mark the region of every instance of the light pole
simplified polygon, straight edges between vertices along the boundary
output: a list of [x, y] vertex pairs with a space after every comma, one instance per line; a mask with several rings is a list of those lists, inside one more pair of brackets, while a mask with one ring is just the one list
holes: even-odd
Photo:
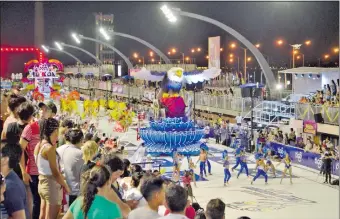
[[[179, 51], [179, 52], [182, 56], [182, 61], [184, 65], [185, 63], [185, 56], [184, 52]], [[168, 52], [169, 55], [174, 54], [178, 51], [174, 48], [172, 49]]]
[[[130, 70], [133, 69], [133, 66], [129, 59], [122, 53], [117, 49], [108, 43], [92, 38], [83, 36], [84, 35], [78, 35], [74, 33], [71, 35], [75, 41], [79, 44], [81, 43], [80, 39], [79, 38], [86, 40], [87, 40], [99, 43], [111, 49], [119, 55], [124, 60], [128, 67], [128, 75], [130, 78]], [[130, 106], [130, 86], [128, 86], [128, 102]]]
[[132, 64], [126, 56], [117, 49], [108, 43], [92, 38], [81, 35], [78, 35], [74, 33], [71, 35], [75, 41], [79, 44], [81, 43], [80, 39], [88, 40], [91, 41], [96, 42], [105, 46], [111, 49], [119, 55], [124, 61], [127, 65], [129, 70], [130, 69], [133, 69], [133, 65]]
[[[240, 46], [240, 48], [244, 50], [244, 75], [243, 77], [245, 81], [247, 77], [246, 75], [247, 63], [247, 48], [244, 48]], [[229, 46], [232, 48], [236, 48], [237, 47], [235, 43], [233, 43]], [[238, 61], [239, 63], [239, 60]], [[238, 70], [239, 72], [239, 69]]]
[[165, 5], [161, 7], [161, 9], [165, 15], [169, 22], [174, 23], [178, 20], [177, 19], [175, 15], [179, 15], [193, 18], [207, 22], [219, 27], [227, 32], [232, 35], [244, 44], [246, 48], [248, 48], [253, 54], [259, 63], [260, 66], [264, 72], [267, 81], [272, 83], [268, 84], [271, 89], [275, 89], [275, 80], [276, 82], [274, 75], [265, 59], [258, 49], [242, 35], [233, 29], [226, 25], [218, 21], [208, 17], [196, 14], [183, 11], [182, 10], [178, 8], [174, 8], [170, 9]]
[[102, 64], [102, 62], [94, 55], [88, 51], [82, 48], [72, 45], [67, 44], [62, 42], [60, 42], [60, 45], [66, 47], [73, 48], [81, 51], [85, 53], [94, 59], [95, 59], [97, 64]]
[[79, 59], [70, 53], [63, 50], [62, 50], [55, 48], [50, 47], [43, 45], [42, 46], [42, 47], [47, 54], [48, 52], [50, 51], [48, 50], [61, 52], [71, 57], [75, 60], [80, 64], [83, 64]]
[[145, 45], [152, 50], [162, 58], [166, 64], [171, 64], [171, 62], [169, 58], [157, 48], [151, 44], [142, 39], [139, 38], [128, 34], [117, 32], [113, 32], [110, 34], [120, 36], [126, 38], [132, 39], [137, 41]]

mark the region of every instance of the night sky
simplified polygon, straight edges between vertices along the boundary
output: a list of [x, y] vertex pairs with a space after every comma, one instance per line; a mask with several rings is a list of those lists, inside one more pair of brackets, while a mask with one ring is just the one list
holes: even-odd
[[[335, 54], [330, 50], [339, 45], [339, 2], [192, 2], [171, 2], [166, 5], [180, 8], [185, 11], [191, 12], [207, 16], [220, 21], [231, 27], [240, 33], [253, 43], [261, 43], [261, 51], [270, 57], [276, 63], [289, 62], [290, 46], [286, 45], [280, 48], [275, 45], [275, 41], [280, 37], [290, 44], [301, 43], [308, 39], [312, 41], [312, 45], [308, 47], [302, 47], [302, 51], [305, 55], [306, 62], [316, 62], [317, 58], [327, 53], [333, 55], [332, 59], [336, 60]], [[200, 47], [207, 50], [207, 37], [212, 36], [222, 36], [221, 44], [226, 48], [229, 42], [237, 42], [234, 38], [222, 30], [208, 23], [181, 16], [176, 24], [169, 24], [159, 8], [164, 4], [159, 2], [44, 2], [45, 34], [46, 45], [54, 46], [53, 42], [56, 40], [71, 44], [75, 44], [70, 37], [71, 30], [89, 37], [95, 37], [95, 19], [93, 13], [100, 12], [107, 14], [115, 14], [115, 30], [137, 36], [151, 43], [166, 53], [171, 47], [175, 47], [189, 55], [196, 58], [199, 65], [206, 65], [205, 54], [192, 56], [189, 50], [193, 47]], [[1, 2], [1, 45], [24, 46], [30, 46], [34, 44], [34, 2]], [[131, 56], [133, 52], [137, 52], [147, 57], [149, 50], [144, 46], [132, 40], [116, 37], [115, 46], [126, 55]], [[23, 63], [33, 57], [21, 57], [17, 55], [10, 61], [10, 66], [19, 72]], [[84, 62], [95, 62], [88, 55], [68, 47], [66, 50], [77, 56]], [[72, 59], [60, 53], [52, 52], [49, 57], [58, 59], [66, 64], [73, 63]], [[93, 42], [83, 41], [82, 47], [94, 53], [96, 48]], [[225, 60], [230, 51], [224, 50], [223, 56]], [[234, 54], [242, 56], [242, 51], [234, 52]]]

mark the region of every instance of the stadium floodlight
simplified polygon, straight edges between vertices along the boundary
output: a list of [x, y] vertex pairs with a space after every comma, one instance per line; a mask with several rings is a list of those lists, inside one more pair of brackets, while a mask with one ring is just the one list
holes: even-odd
[[110, 38], [108, 34], [102, 26], [99, 30], [99, 31], [105, 39], [105, 40], [109, 41], [107, 40], [110, 40]]
[[76, 43], [80, 44], [81, 42], [76, 33], [72, 33], [71, 35], [76, 42]]
[[169, 22], [173, 23], [177, 21], [177, 19], [171, 10], [165, 5], [164, 5], [159, 9], [161, 9], [165, 16], [168, 20]]
[[59, 42], [55, 42], [56, 47], [60, 50], [63, 50], [63, 48]]
[[40, 46], [43, 48], [46, 53], [50, 52], [49, 51], [49, 49], [44, 45]]

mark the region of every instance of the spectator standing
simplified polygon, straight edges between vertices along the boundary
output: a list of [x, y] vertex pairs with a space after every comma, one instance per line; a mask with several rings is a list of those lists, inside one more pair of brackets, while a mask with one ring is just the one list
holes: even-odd
[[137, 208], [143, 207], [148, 205], [147, 201], [145, 199], [141, 193], [139, 189], [141, 182], [142, 176], [143, 178], [143, 173], [136, 173], [132, 175], [130, 184], [131, 188], [125, 192], [124, 196], [124, 200], [129, 201], [134, 200], [139, 202], [137, 206]]
[[96, 163], [96, 161], [101, 155], [98, 151], [99, 146], [98, 145], [95, 141], [89, 141], [85, 142], [81, 149], [82, 151], [83, 156], [82, 158], [84, 161], [81, 172], [85, 172], [90, 169], [94, 167]]
[[83, 134], [82, 130], [78, 129], [69, 129], [65, 136], [66, 144], [61, 146], [57, 150], [58, 155], [59, 153], [60, 159], [60, 166], [67, 183], [70, 188], [69, 201], [69, 207], [75, 199], [79, 196], [80, 192], [80, 182], [81, 170], [84, 163], [81, 147], [83, 143]]
[[188, 219], [185, 215], [185, 211], [187, 204], [187, 200], [188, 196], [187, 193], [184, 188], [178, 185], [174, 185], [167, 188], [165, 196], [165, 207], [171, 212], [167, 215], [159, 218], [162, 219]]
[[122, 214], [117, 204], [111, 201], [106, 198], [106, 194], [111, 190], [111, 177], [110, 170], [103, 166], [95, 166], [91, 171], [87, 182], [81, 198], [79, 198], [73, 202], [63, 219], [83, 218], [87, 218], [110, 219], [122, 219]]
[[[129, 205], [125, 203], [119, 190], [120, 190], [119, 184], [118, 184], [117, 180], [123, 173], [123, 163], [121, 159], [112, 152], [106, 152], [108, 153], [104, 153], [101, 157], [101, 164], [110, 167], [111, 173], [111, 185], [112, 191], [111, 189], [109, 193], [107, 193], [107, 198], [111, 201], [117, 203], [122, 212], [123, 217], [126, 218], [130, 212], [131, 210]], [[137, 206], [138, 202], [133, 201], [131, 202]]]
[[[20, 145], [16, 144], [7, 144], [1, 148], [1, 171], [5, 179], [6, 189], [4, 193], [4, 202], [3, 202], [5, 210], [9, 217], [15, 219], [19, 219], [30, 218], [27, 201], [27, 196], [25, 186], [18, 176], [13, 170], [13, 169], [19, 162], [22, 152]], [[2, 214], [5, 213], [2, 209]]]
[[40, 137], [41, 141], [35, 148], [34, 154], [35, 154], [39, 175], [39, 181], [38, 190], [41, 200], [41, 205], [40, 218], [57, 218], [59, 213], [62, 199], [62, 188], [66, 189], [66, 193], [71, 192], [61, 173], [59, 169], [56, 148], [58, 136], [58, 131], [59, 125], [58, 121], [52, 118], [42, 120], [40, 128]]
[[143, 180], [143, 182], [140, 189], [143, 196], [147, 202], [147, 206], [141, 207], [134, 210], [129, 214], [128, 219], [156, 219], [160, 217], [158, 213], [158, 208], [163, 204], [165, 197], [165, 187], [163, 178], [150, 176]]
[[[187, 203], [187, 207], [185, 209], [185, 216], [190, 219], [195, 219], [196, 212], [195, 211], [194, 206], [193, 208], [190, 204], [190, 202], [188, 199]], [[170, 213], [169, 209], [166, 209], [165, 214], [164, 212], [164, 216], [168, 215]]]
[[66, 143], [65, 136], [65, 135], [68, 131], [68, 130], [73, 128], [74, 126], [74, 125], [73, 121], [69, 119], [65, 119], [62, 123], [60, 128], [59, 129], [59, 134], [58, 145], [60, 146], [65, 144]]
[[289, 139], [287, 140], [289, 140], [289, 144], [294, 145], [296, 141], [296, 136], [295, 132], [293, 128], [291, 128], [290, 131], [289, 135]]
[[219, 144], [220, 142], [221, 137], [220, 128], [218, 124], [217, 124], [216, 124], [214, 129], [214, 133], [216, 142], [214, 143]]
[[225, 219], [225, 204], [222, 200], [218, 199], [213, 199], [208, 202], [206, 210], [206, 218], [209, 219]]
[[3, 129], [1, 135], [1, 139], [6, 139], [7, 129], [9, 124], [12, 123], [16, 122], [18, 117], [17, 112], [18, 107], [23, 103], [27, 101], [26, 100], [24, 97], [19, 96], [19, 97], [15, 95], [11, 95], [9, 98], [8, 105], [8, 110], [10, 115], [8, 116], [3, 125]]

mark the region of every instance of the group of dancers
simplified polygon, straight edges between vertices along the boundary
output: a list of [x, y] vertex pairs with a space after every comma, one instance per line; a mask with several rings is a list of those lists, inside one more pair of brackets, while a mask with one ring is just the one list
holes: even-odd
[[[261, 176], [263, 176], [267, 185], [268, 183], [268, 177], [267, 173], [270, 169], [276, 179], [276, 170], [272, 160], [276, 157], [271, 156], [271, 149], [264, 147], [262, 147], [255, 156], [256, 161], [256, 165], [255, 170], [256, 170], [256, 174], [250, 183], [252, 184]], [[240, 165], [240, 169], [237, 176], [238, 179], [240, 175], [244, 170], [247, 177], [250, 177], [248, 169], [247, 158], [245, 151], [243, 147], [240, 146], [235, 149], [236, 164], [230, 169], [233, 171]], [[283, 159], [276, 158], [279, 162], [276, 167], [283, 163], [285, 165], [283, 173], [281, 179], [280, 184], [281, 184], [288, 171], [290, 178], [290, 182], [292, 185], [292, 169], [291, 160], [288, 153], [285, 154]], [[224, 170], [224, 186], [229, 183], [231, 176], [229, 169], [230, 161], [229, 163], [228, 151], [224, 149], [222, 156], [224, 160], [223, 164]]]
[[[291, 160], [288, 153], [285, 153], [283, 159], [276, 156], [272, 156], [271, 151], [268, 147], [264, 146], [265, 147], [260, 147], [258, 151], [255, 155], [256, 165], [255, 169], [256, 173], [251, 182], [252, 185], [260, 176], [264, 176], [265, 184], [268, 184], [268, 171], [271, 171], [275, 179], [276, 177], [276, 167], [283, 163], [284, 164], [284, 168], [280, 183], [281, 184], [288, 172], [290, 178], [290, 182], [292, 185], [292, 169]], [[230, 172], [230, 165], [229, 154], [227, 150], [224, 150], [222, 153], [224, 173], [224, 186], [228, 185], [231, 178], [231, 174], [239, 165], [240, 168], [237, 174], [237, 180], [241, 174], [245, 173], [248, 178], [250, 177], [248, 166], [248, 158], [243, 147], [239, 145], [235, 150], [234, 153], [236, 160], [236, 164], [232, 167]], [[211, 165], [207, 155], [212, 155], [208, 152], [209, 148], [205, 145], [204, 147], [201, 147], [200, 154], [196, 164], [193, 162], [191, 157], [187, 157], [188, 161], [189, 171], [190, 172], [195, 185], [196, 185], [194, 170], [199, 161], [200, 175], [201, 179], [203, 179], [203, 176], [207, 177], [206, 165], [208, 167], [208, 171], [209, 175], [212, 175], [211, 170]], [[173, 176], [180, 175], [180, 165], [184, 157], [175, 151], [173, 158], [174, 163]], [[275, 168], [273, 160], [279, 161]]]

